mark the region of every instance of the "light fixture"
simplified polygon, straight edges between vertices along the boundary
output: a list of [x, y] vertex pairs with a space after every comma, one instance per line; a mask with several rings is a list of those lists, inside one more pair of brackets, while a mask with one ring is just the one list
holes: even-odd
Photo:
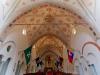
[[22, 32], [23, 36], [24, 35], [28, 34], [26, 33], [26, 29], [23, 29]]
[[73, 27], [72, 32], [75, 36], [76, 34], [76, 29], [74, 28]]
[[35, 49], [36, 47], [34, 44], [33, 48]]

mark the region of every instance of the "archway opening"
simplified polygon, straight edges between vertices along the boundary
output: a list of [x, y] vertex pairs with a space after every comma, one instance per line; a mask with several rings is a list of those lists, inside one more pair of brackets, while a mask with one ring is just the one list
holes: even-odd
[[[39, 39], [38, 40], [33, 46], [32, 50], [31, 63], [34, 63], [33, 65], [37, 65], [36, 60], [35, 59], [39, 57], [42, 61], [43, 63], [42, 67], [40, 64], [40, 66], [32, 66], [32, 64], [30, 65], [30, 69], [31, 69], [34, 67], [33, 71], [34, 69], [35, 71], [36, 72], [41, 69], [44, 71], [45, 70], [46, 72], [46, 69], [51, 68], [53, 68], [51, 69], [56, 71], [57, 69], [56, 62], [58, 57], [64, 57], [64, 52], [68, 52], [66, 50], [68, 46], [65, 45], [61, 40], [56, 37], [52, 35], [48, 35], [44, 36]], [[63, 70], [64, 68], [63, 67], [65, 66], [63, 65], [59, 66], [59, 67], [63, 66], [61, 69]], [[66, 59], [63, 58], [63, 60], [69, 59], [66, 57]], [[63, 64], [65, 64], [64, 62]]]

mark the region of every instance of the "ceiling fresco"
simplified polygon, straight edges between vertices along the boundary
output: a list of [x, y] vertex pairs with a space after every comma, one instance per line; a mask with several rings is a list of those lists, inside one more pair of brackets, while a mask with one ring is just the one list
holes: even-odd
[[35, 8], [32, 8], [34, 9], [27, 11], [29, 12], [26, 12], [23, 14], [17, 17], [18, 18], [14, 20], [12, 24], [15, 25], [39, 25], [44, 24], [45, 26], [45, 22], [49, 22], [50, 24], [51, 20], [53, 23], [53, 21], [59, 23], [57, 22], [67, 24], [67, 23], [70, 24], [68, 23], [72, 24], [81, 25], [79, 24], [86, 25], [87, 24], [81, 17], [71, 11], [67, 9], [63, 9], [60, 7], [55, 6], [47, 4], [45, 4], [39, 7]]
[[[75, 7], [76, 12], [80, 13], [78, 14], [83, 13], [83, 15], [85, 11], [86, 13], [85, 9], [83, 12], [83, 9], [80, 5], [77, 0], [2, 0], [4, 1], [0, 0], [0, 20], [1, 22], [0, 23], [1, 25], [0, 26], [4, 25], [3, 26], [7, 24], [5, 23], [9, 23], [21, 13], [22, 13], [28, 9], [33, 7], [37, 5], [37, 4], [44, 3], [55, 3], [57, 6], [57, 4], [66, 8], [70, 8], [72, 6]], [[94, 9], [95, 7], [95, 0], [86, 0], [88, 1], [84, 0], [78, 0], [84, 3], [84, 7], [85, 5], [91, 13], [92, 12], [96, 9]], [[87, 14], [85, 17], [89, 17]], [[66, 6], [66, 5], [70, 5], [70, 6]]]
[[[57, 37], [66, 44], [66, 46], [70, 45], [69, 43], [71, 39], [72, 35], [75, 35], [75, 32], [72, 31], [76, 31], [76, 26], [91, 26], [80, 16], [79, 15], [80, 13], [78, 15], [68, 8], [71, 8], [66, 6], [67, 5], [69, 5], [74, 6], [76, 11], [80, 12], [82, 10], [82, 13], [86, 12], [83, 10], [82, 9], [80, 5], [79, 7], [80, 4], [78, 4], [77, 0], [11, 0], [13, 1], [7, 0], [2, 1], [0, 0], [0, 10], [1, 12], [0, 17], [0, 21], [3, 21], [4, 20], [6, 24], [11, 18], [11, 21], [8, 27], [19, 26], [23, 26], [23, 29], [26, 30], [27, 36], [28, 41], [32, 42], [33, 41], [34, 43], [39, 39], [44, 36], [48, 34]], [[19, 15], [18, 15], [19, 13], [24, 13]], [[11, 17], [15, 17], [17, 19], [15, 19]], [[94, 3], [92, 0], [92, 4]], [[0, 22], [0, 24], [3, 23], [1, 22]], [[81, 0], [79, 1], [84, 1], [82, 0]], [[88, 2], [87, 6], [89, 4]], [[31, 7], [28, 6], [31, 5]], [[43, 4], [38, 4], [41, 3]], [[88, 9], [90, 10], [89, 7]], [[61, 6], [60, 4], [61, 2]], [[84, 3], [85, 5], [85, 2]], [[56, 4], [53, 4], [54, 3]], [[93, 8], [93, 5], [92, 6]], [[3, 25], [0, 25], [1, 26]]]
[[73, 30], [73, 28], [75, 32], [75, 27], [79, 25], [83, 26], [87, 26], [88, 24], [79, 16], [71, 11], [67, 9], [62, 9], [64, 8], [59, 7], [49, 4], [44, 4], [35, 8], [33, 8], [30, 10], [22, 14], [15, 19], [11, 24], [13, 26], [25, 26], [24, 29], [28, 30], [26, 31], [28, 36], [31, 36], [27, 38], [29, 39], [27, 40], [32, 41], [32, 40], [34, 41], [41, 36], [49, 34], [49, 35], [51, 34], [56, 36], [57, 37], [61, 37], [59, 38], [63, 40], [62, 41], [70, 42], [72, 34], [73, 35], [74, 35]]
[[40, 55], [47, 51], [55, 52], [56, 54], [56, 50], [58, 54], [63, 55], [63, 50], [67, 49], [66, 48], [66, 47], [63, 42], [59, 39], [53, 36], [48, 35], [46, 36], [45, 36], [39, 39], [34, 45], [35, 45], [36, 53], [38, 55]]

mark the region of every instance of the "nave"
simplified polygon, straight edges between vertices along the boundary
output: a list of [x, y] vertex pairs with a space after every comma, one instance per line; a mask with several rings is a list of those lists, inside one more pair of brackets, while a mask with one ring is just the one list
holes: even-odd
[[[85, 13], [84, 10], [85, 5], [81, 7], [81, 4], [78, 3], [85, 1], [83, 0], [12, 0], [14, 1], [8, 0], [8, 2], [8, 3], [5, 3], [7, 0], [2, 1], [0, 0], [0, 11], [3, 10], [3, 13], [0, 12], [0, 71], [0, 75], [100, 75], [100, 34], [99, 29], [100, 31], [99, 23], [98, 25], [93, 20], [88, 12], [89, 11], [88, 9]], [[9, 2], [12, 4], [9, 8]], [[96, 3], [89, 3], [90, 5]], [[93, 23], [91, 23], [90, 19], [91, 19]], [[95, 5], [91, 6], [94, 7]]]

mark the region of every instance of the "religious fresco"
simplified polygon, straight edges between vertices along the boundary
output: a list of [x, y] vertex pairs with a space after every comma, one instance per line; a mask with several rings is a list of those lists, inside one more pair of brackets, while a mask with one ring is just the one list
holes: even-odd
[[[32, 5], [34, 7], [36, 3], [37, 5], [40, 1], [40, 3], [45, 2], [43, 3], [47, 2], [43, 0], [27, 0], [29, 1], [25, 0], [24, 1], [22, 0], [11, 0], [13, 1], [9, 0], [3, 0], [5, 1], [0, 1], [0, 12], [2, 13], [1, 16], [0, 20], [1, 18], [3, 22], [4, 21], [10, 19], [10, 18], [13, 12], [14, 13], [16, 10], [19, 14], [20, 11], [21, 13], [21, 10], [25, 10], [21, 8], [25, 8], [29, 5]], [[86, 0], [88, 1], [84, 0], [79, 0], [82, 2], [83, 2], [84, 5], [87, 9], [88, 7], [88, 9], [93, 15], [95, 8], [95, 0]], [[66, 4], [71, 4], [69, 5], [79, 8], [75, 10], [78, 11], [76, 10], [81, 11], [81, 7], [79, 6], [78, 1], [74, 0], [64, 0], [62, 1], [63, 0], [57, 2], [63, 2], [64, 6], [66, 6]], [[48, 3], [48, 0], [47, 1]]]
[[[31, 36], [35, 36], [37, 37], [41, 35], [39, 34], [43, 35], [48, 33], [51, 34], [59, 34], [59, 36], [65, 35], [63, 36], [67, 37], [66, 40], [69, 41], [70, 41], [72, 32], [72, 29], [78, 25], [87, 26], [88, 24], [79, 16], [71, 11], [67, 9], [63, 9], [63, 8], [48, 4], [44, 4], [40, 6], [39, 6], [28, 11], [22, 14], [15, 19], [12, 23], [12, 25], [19, 26], [21, 26], [22, 25], [26, 27], [28, 34], [31, 37], [28, 37], [30, 41], [31, 40], [34, 38]], [[60, 32], [59, 30], [60, 28]], [[62, 33], [63, 31], [63, 35]], [[64, 40], [64, 37], [63, 38]]]

